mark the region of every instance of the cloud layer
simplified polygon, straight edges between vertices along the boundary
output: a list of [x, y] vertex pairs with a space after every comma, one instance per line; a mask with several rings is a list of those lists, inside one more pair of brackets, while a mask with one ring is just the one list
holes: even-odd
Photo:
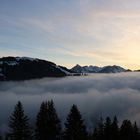
[[89, 129], [93, 127], [96, 123], [98, 118], [101, 116], [105, 117], [108, 116], [112, 116], [117, 115], [120, 121], [124, 119], [131, 119], [132, 121], [136, 120], [140, 126], [140, 85], [139, 87], [140, 79], [140, 73], [124, 73], [120, 74], [95, 74], [91, 76], [79, 77], [69, 77], [57, 79], [53, 78], [47, 78], [38, 80], [34, 80], [21, 82], [0, 82], [0, 112], [2, 112], [0, 118], [0, 126], [1, 130], [7, 129], [6, 125], [8, 121], [8, 117], [12, 111], [17, 101], [20, 100], [24, 105], [26, 111], [29, 115], [33, 123], [37, 114], [41, 101], [53, 99], [55, 103], [58, 113], [63, 123], [70, 108], [71, 104], [77, 104], [87, 124]]

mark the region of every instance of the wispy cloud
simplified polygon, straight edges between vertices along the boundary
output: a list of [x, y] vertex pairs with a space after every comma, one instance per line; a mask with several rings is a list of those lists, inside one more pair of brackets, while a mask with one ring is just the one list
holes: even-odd
[[[140, 30], [139, 26], [140, 22], [140, 1], [136, 0], [110, 0], [106, 1], [102, 0], [79, 0], [75, 1], [73, 0], [68, 2], [62, 1], [56, 1], [56, 0], [52, 2], [48, 0], [39, 2], [31, 0], [24, 3], [8, 4], [11, 2], [4, 2], [1, 4], [0, 25], [1, 25], [0, 30], [0, 46], [4, 46], [10, 48], [7, 45], [16, 46], [18, 41], [21, 46], [26, 46], [29, 50], [32, 49], [36, 50], [41, 53], [35, 57], [47, 58], [40, 54], [46, 52], [52, 54], [54, 58], [56, 55], [61, 57], [63, 52], [64, 59], [69, 61], [70, 57], [75, 57], [81, 64], [83, 60], [86, 56], [86, 63], [91, 64], [91, 60], [87, 61], [88, 58], [92, 59], [92, 62], [101, 65], [115, 63], [113, 64], [127, 65], [127, 67], [134, 69], [140, 67], [139, 60], [139, 53], [140, 36], [139, 32]], [[17, 51], [23, 51], [26, 56], [26, 51], [20, 46]], [[135, 67], [131, 67], [135, 61], [136, 64]], [[65, 53], [70, 56], [67, 58], [65, 57]], [[8, 55], [7, 54], [3, 50], [3, 55]], [[55, 60], [59, 63], [64, 63], [62, 62]], [[56, 49], [57, 51], [53, 50]]]

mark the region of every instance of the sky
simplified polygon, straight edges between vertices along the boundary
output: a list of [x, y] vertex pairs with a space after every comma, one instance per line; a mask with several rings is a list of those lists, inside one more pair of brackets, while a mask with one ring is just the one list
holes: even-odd
[[39, 58], [44, 59], [55, 62], [57, 64], [66, 66], [70, 68], [76, 64], [85, 65], [96, 65], [100, 66], [111, 65], [118, 65], [122, 66], [126, 68], [135, 69], [140, 69], [140, 0], [23, 0], [25, 1], [17, 0], [0, 0], [0, 57], [7, 56], [25, 56]]

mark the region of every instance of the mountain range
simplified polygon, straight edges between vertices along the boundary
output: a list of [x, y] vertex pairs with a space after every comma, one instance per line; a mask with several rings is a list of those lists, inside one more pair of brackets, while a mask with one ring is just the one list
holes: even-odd
[[10, 57], [4, 57], [0, 58], [0, 81], [5, 80], [3, 81], [16, 80], [25, 80], [38, 78], [49, 77], [62, 77], [70, 75], [78, 75], [90, 73], [112, 73], [127, 72], [132, 70], [128, 70], [116, 65], [110, 66], [101, 67], [95, 66], [89, 65], [91, 66], [81, 66], [77, 64], [77, 65], [70, 69], [66, 68], [67, 67], [57, 65], [54, 63], [49, 61], [43, 60], [37, 58], [23, 57], [14, 57], [8, 56]]
[[91, 66], [81, 66], [77, 64], [77, 65], [72, 68], [71, 70], [78, 73], [114, 73], [127, 72], [132, 70], [126, 69], [125, 69], [122, 67], [114, 65], [112, 66], [107, 66], [101, 67], [95, 66], [89, 65]]

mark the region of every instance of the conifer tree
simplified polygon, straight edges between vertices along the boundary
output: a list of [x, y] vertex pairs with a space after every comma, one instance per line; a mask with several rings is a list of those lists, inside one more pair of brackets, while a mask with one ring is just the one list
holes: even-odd
[[133, 126], [133, 139], [135, 140], [139, 140], [140, 138], [140, 134], [139, 129], [136, 122], [135, 122]]
[[104, 125], [104, 139], [107, 140], [111, 140], [111, 129], [112, 131], [111, 125], [112, 123], [110, 117], [108, 117], [107, 116], [106, 121]]
[[114, 140], [119, 140], [119, 129], [117, 117], [115, 116], [112, 123], [111, 130], [111, 139]]
[[32, 139], [32, 135], [31, 130], [29, 126], [29, 122], [28, 124], [29, 119], [28, 118], [24, 113], [23, 107], [20, 101], [16, 104], [16, 105], [14, 110], [11, 116], [10, 115], [9, 128], [10, 128], [9, 132], [10, 140], [30, 140]]
[[36, 139], [39, 140], [55, 140], [59, 139], [61, 131], [61, 128], [60, 121], [57, 115], [54, 105], [53, 101], [48, 101], [47, 103], [43, 102], [41, 105], [40, 110], [37, 116], [36, 129]]
[[48, 105], [47, 116], [46, 120], [47, 118], [46, 122], [47, 120], [47, 131], [48, 137], [47, 135], [47, 140], [56, 140], [60, 138], [61, 130], [61, 126], [60, 121], [56, 112], [56, 109], [55, 109], [53, 101], [51, 100], [52, 101], [48, 101]]
[[10, 138], [8, 134], [5, 135], [5, 140], [9, 140]]
[[83, 122], [82, 117], [76, 105], [73, 105], [71, 108], [71, 109], [67, 117], [66, 123], [65, 124], [64, 139], [67, 140], [87, 140], [88, 138], [87, 134], [86, 127], [84, 124], [84, 120]]
[[47, 132], [46, 134], [47, 128], [47, 120], [46, 122], [47, 118], [47, 103], [43, 102], [41, 103], [43, 104], [41, 104], [39, 112], [37, 116], [36, 125], [36, 129], [35, 134], [36, 140], [46, 140], [47, 138]]
[[103, 118], [101, 117], [98, 123], [97, 130], [97, 140], [103, 140], [104, 138], [104, 125]]
[[93, 140], [98, 140], [98, 132], [96, 127], [95, 126], [94, 131], [92, 137]]
[[133, 128], [131, 123], [130, 120], [124, 120], [122, 123], [120, 130], [120, 139], [123, 140], [132, 140], [133, 138]]

